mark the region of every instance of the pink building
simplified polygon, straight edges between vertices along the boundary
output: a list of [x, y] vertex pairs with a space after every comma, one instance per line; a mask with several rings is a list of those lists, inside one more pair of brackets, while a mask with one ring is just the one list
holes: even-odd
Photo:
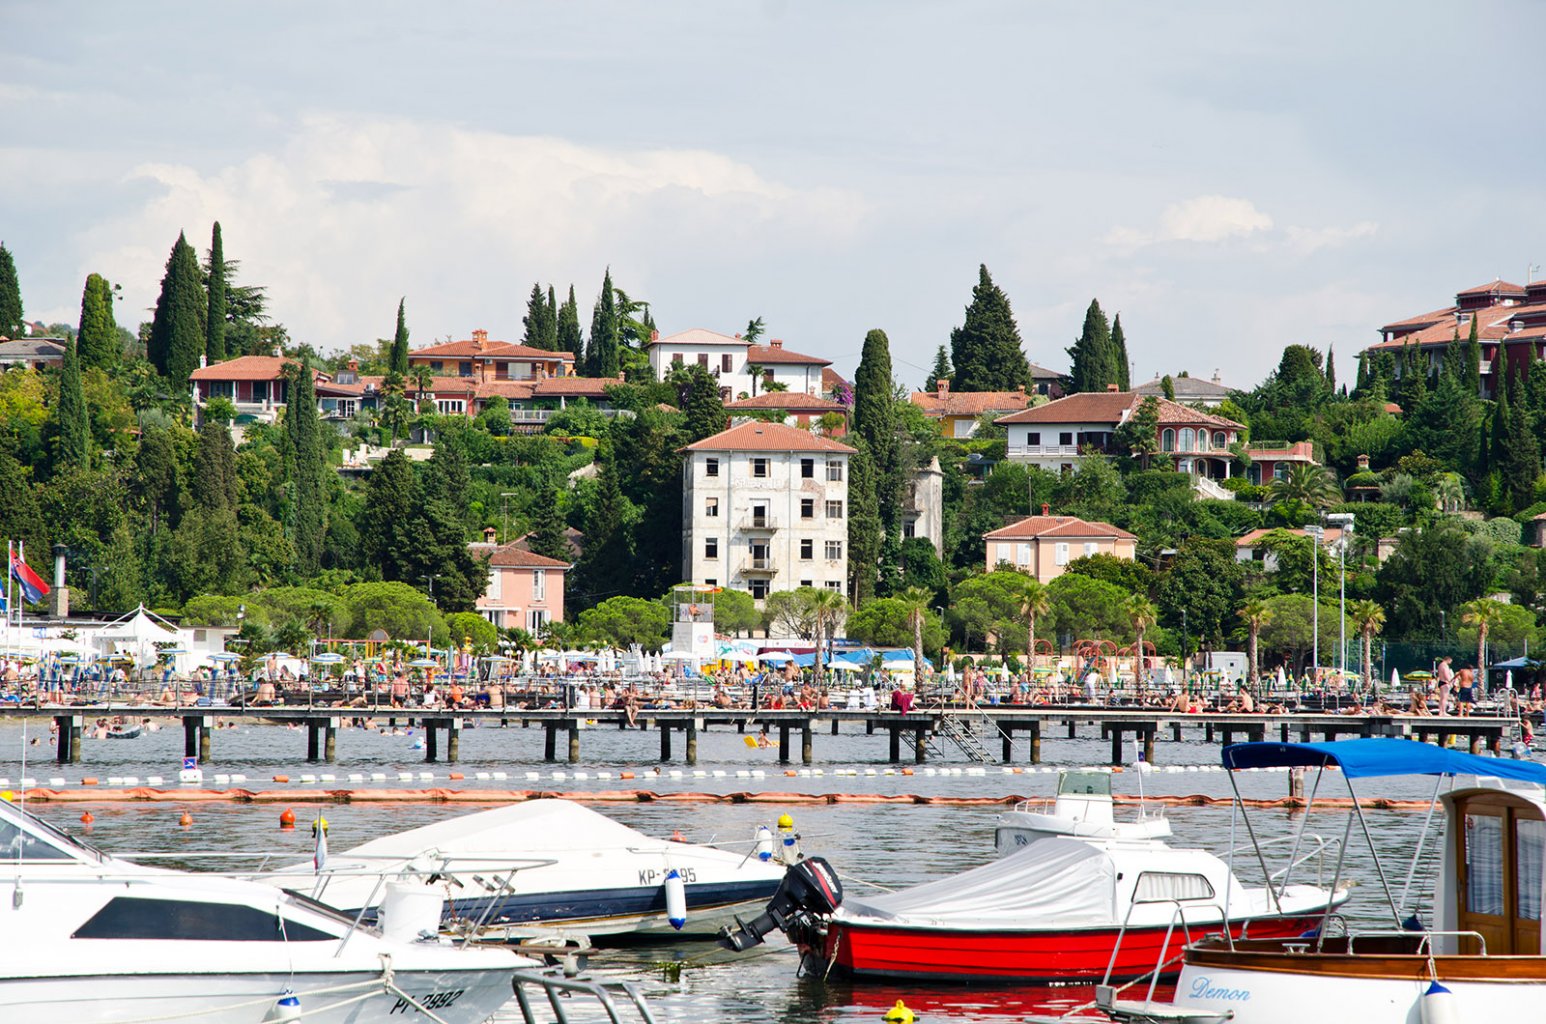
[[1128, 561], [1136, 558], [1136, 536], [1108, 523], [1086, 521], [1076, 517], [1050, 515], [1048, 507], [1043, 505], [1041, 515], [1028, 517], [984, 535], [987, 572], [993, 572], [1003, 563], [1027, 573], [1044, 584], [1062, 575], [1071, 560], [1105, 553]]
[[470, 545], [475, 553], [489, 553], [489, 578], [484, 594], [475, 602], [478, 612], [500, 629], [521, 628], [537, 636], [548, 622], [564, 622], [564, 582], [570, 563], [546, 557], [527, 550], [519, 540], [496, 547], [492, 542]]

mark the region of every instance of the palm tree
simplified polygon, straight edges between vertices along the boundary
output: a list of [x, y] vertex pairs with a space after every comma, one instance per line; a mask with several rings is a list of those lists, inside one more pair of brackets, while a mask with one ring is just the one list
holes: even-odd
[[1499, 601], [1488, 598], [1480, 598], [1461, 605], [1462, 624], [1478, 628], [1477, 667], [1477, 679], [1475, 685], [1482, 686], [1485, 675], [1485, 654], [1489, 632], [1501, 619], [1502, 605]]
[[846, 609], [847, 603], [841, 592], [823, 588], [811, 596], [811, 608], [815, 625], [815, 682], [818, 687], [824, 683], [824, 663], [823, 654], [824, 644], [830, 644], [831, 637], [842, 614]]
[[1154, 604], [1142, 593], [1130, 595], [1126, 605], [1126, 612], [1133, 624], [1136, 636], [1135, 651], [1135, 682], [1142, 689], [1142, 670], [1144, 666], [1144, 636], [1147, 629], [1156, 623], [1158, 612]]
[[1027, 620], [1027, 661], [1034, 671], [1035, 644], [1036, 640], [1036, 621], [1038, 616], [1048, 614], [1051, 606], [1051, 598], [1047, 587], [1035, 578], [1027, 578], [1021, 585], [1019, 592], [1019, 613]]
[[921, 683], [924, 674], [923, 629], [927, 610], [933, 598], [932, 592], [924, 588], [915, 586], [905, 589], [896, 596], [903, 604], [913, 631], [913, 651], [915, 674], [915, 681]]
[[1328, 469], [1309, 463], [1296, 463], [1291, 465], [1284, 476], [1273, 481], [1269, 492], [1272, 502], [1293, 501], [1302, 501], [1316, 508], [1325, 508], [1342, 500], [1342, 496], [1334, 477]]
[[1372, 667], [1372, 638], [1381, 631], [1385, 622], [1385, 613], [1379, 604], [1373, 600], [1361, 599], [1347, 603], [1347, 611], [1353, 625], [1358, 629], [1362, 636], [1364, 673], [1366, 686], [1373, 686]]
[[426, 393], [430, 391], [433, 384], [435, 373], [429, 365], [421, 363], [410, 367], [408, 375], [415, 383], [417, 393], [416, 397], [420, 401], [424, 401]]
[[1239, 616], [1246, 621], [1249, 628], [1248, 653], [1250, 664], [1250, 679], [1253, 684], [1259, 683], [1259, 635], [1261, 628], [1272, 620], [1272, 610], [1261, 600], [1249, 600], [1238, 612]]

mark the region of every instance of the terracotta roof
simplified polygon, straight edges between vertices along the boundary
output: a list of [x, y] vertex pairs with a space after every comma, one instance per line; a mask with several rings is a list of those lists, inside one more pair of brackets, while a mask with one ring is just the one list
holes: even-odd
[[1061, 380], [1065, 375], [1059, 372], [1045, 368], [1031, 362], [1029, 365], [1031, 373], [1033, 379], [1046, 379]]
[[774, 410], [787, 409], [798, 410], [847, 412], [846, 407], [827, 398], [794, 391], [775, 391], [763, 393], [753, 397], [725, 403], [724, 407], [728, 410]]
[[[1283, 528], [1258, 528], [1250, 531], [1238, 539], [1235, 543], [1235, 547], [1252, 547], [1265, 535], [1277, 529], [1285, 529], [1285, 532], [1298, 536], [1308, 536], [1307, 531], [1300, 528], [1287, 529]], [[1341, 527], [1324, 527], [1323, 544], [1335, 544], [1341, 539], [1343, 531]]]
[[1006, 413], [1025, 409], [1035, 397], [1022, 390], [974, 392], [946, 391], [942, 397], [937, 390], [913, 392], [910, 396], [911, 403], [920, 408], [927, 414], [934, 417], [953, 416], [978, 416], [991, 413]]
[[1136, 536], [1111, 524], [1099, 521], [1087, 521], [1070, 516], [1037, 515], [1028, 517], [983, 535], [984, 539], [1028, 539], [1046, 537], [1078, 538], [1093, 537], [1136, 541]]
[[1453, 318], [1456, 307], [1451, 305], [1438, 310], [1391, 322], [1381, 327], [1382, 331], [1403, 327], [1419, 327], [1428, 326], [1443, 321], [1447, 322]]
[[0, 337], [0, 357], [9, 359], [24, 358], [50, 360], [63, 358], [64, 346], [63, 341], [50, 338], [29, 338], [7, 339]]
[[813, 434], [808, 431], [778, 423], [752, 421], [744, 423], [680, 449], [680, 451], [812, 451], [853, 454], [856, 450], [846, 445]]
[[1468, 296], [1482, 294], [1491, 294], [1495, 292], [1516, 295], [1522, 295], [1526, 292], [1523, 286], [1502, 281], [1501, 279], [1494, 279], [1493, 281], [1460, 291], [1456, 296]]
[[567, 570], [571, 563], [537, 554], [522, 546], [522, 541], [514, 541], [494, 549], [489, 561], [490, 567], [539, 568], [547, 568]]
[[[1142, 400], [1155, 397], [1129, 392], [1106, 391], [1074, 394], [1000, 418], [994, 422], [1004, 425], [1034, 423], [1056, 424], [1067, 423], [1106, 423], [1117, 425], [1123, 422]], [[1162, 398], [1156, 398], [1160, 424], [1205, 424], [1211, 427], [1243, 429], [1243, 425], [1223, 417], [1199, 411]]]
[[780, 343], [766, 346], [758, 345], [749, 346], [747, 352], [748, 362], [756, 365], [801, 364], [827, 366], [832, 361], [796, 352], [785, 348]]
[[[198, 368], [190, 374], [190, 379], [197, 381], [243, 381], [276, 380], [282, 376], [285, 367], [295, 364], [295, 360], [284, 357], [256, 356], [241, 356], [236, 358]], [[331, 380], [331, 376], [319, 370], [313, 370], [319, 380]]]
[[650, 345], [675, 345], [696, 346], [717, 345], [715, 346], [731, 345], [750, 346], [750, 342], [745, 339], [722, 334], [702, 328], [692, 328], [687, 330], [652, 340]]
[[823, 367], [821, 385], [824, 392], [830, 393], [840, 385], [851, 388], [851, 384], [840, 374], [828, 367]]
[[1546, 302], [1533, 302], [1509, 306], [1499, 305], [1461, 312], [1459, 321], [1451, 314], [1447, 319], [1410, 332], [1398, 338], [1377, 342], [1368, 348], [1378, 350], [1398, 350], [1410, 344], [1431, 348], [1452, 343], [1457, 331], [1463, 343], [1468, 336], [1471, 316], [1477, 317], [1478, 339], [1483, 341], [1520, 340], [1533, 336], [1533, 332], [1512, 333], [1509, 324], [1513, 319], [1521, 319], [1532, 327], [1546, 326]]
[[314, 384], [317, 395], [353, 397], [359, 397], [363, 395], [365, 390], [365, 385], [361, 382], [349, 384], [343, 384], [333, 381], [319, 380]]
[[532, 388], [534, 397], [555, 396], [572, 396], [605, 398], [607, 388], [624, 384], [622, 376], [601, 378], [569, 376], [571, 377], [552, 377], [532, 382]]
[[528, 359], [532, 360], [573, 362], [574, 354], [561, 350], [545, 350], [515, 343], [476, 338], [441, 343], [410, 351], [408, 355], [409, 360], [440, 358]]

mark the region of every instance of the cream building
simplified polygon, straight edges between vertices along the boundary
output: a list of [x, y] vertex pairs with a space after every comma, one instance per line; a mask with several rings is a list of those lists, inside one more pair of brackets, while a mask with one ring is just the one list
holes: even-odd
[[731, 336], [700, 328], [696, 328], [663, 337], [654, 336], [649, 343], [648, 357], [656, 379], [665, 380], [676, 367], [695, 364], [703, 367], [720, 382], [722, 396], [728, 402], [765, 393], [770, 383], [794, 393], [818, 396], [822, 391], [822, 370], [832, 364], [828, 360], [786, 349], [782, 341], [774, 338], [768, 345], [755, 345], [740, 336]]
[[725, 587], [745, 591], [760, 602], [769, 592], [807, 586], [828, 588], [846, 593], [848, 550], [848, 483], [850, 446], [783, 424], [750, 421], [681, 449], [684, 456], [683, 578], [696, 585]]

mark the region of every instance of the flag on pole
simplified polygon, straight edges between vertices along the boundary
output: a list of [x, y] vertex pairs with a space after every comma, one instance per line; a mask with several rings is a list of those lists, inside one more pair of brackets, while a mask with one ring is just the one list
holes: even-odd
[[38, 603], [48, 596], [51, 588], [24, 560], [21, 554], [13, 553], [11, 560], [11, 576], [18, 583], [24, 600], [30, 603]]

